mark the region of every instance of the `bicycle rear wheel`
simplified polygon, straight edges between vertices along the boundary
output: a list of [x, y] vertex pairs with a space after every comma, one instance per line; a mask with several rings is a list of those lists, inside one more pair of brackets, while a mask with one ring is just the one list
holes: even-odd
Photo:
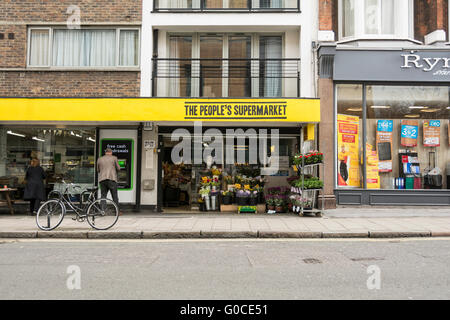
[[36, 216], [36, 221], [37, 225], [40, 229], [45, 231], [49, 231], [54, 229], [60, 225], [64, 217], [65, 212], [65, 208], [61, 201], [54, 199], [45, 202], [39, 209]]
[[94, 228], [98, 230], [106, 230], [114, 226], [118, 219], [119, 215], [119, 211], [118, 207], [115, 202], [109, 199], [97, 199], [90, 205], [87, 211], [87, 220], [90, 225]]

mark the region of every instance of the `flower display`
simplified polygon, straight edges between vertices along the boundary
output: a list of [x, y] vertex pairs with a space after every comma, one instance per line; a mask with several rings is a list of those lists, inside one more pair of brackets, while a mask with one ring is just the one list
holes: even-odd
[[293, 157], [292, 161], [294, 165], [301, 166], [304, 164], [307, 165], [321, 163], [323, 162], [323, 153], [321, 153], [317, 151], [313, 151], [306, 154], [303, 154], [299, 153], [293, 156]]

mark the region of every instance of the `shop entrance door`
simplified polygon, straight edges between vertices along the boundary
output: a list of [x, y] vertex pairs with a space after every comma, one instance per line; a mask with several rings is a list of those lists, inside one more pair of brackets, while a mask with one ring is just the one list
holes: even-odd
[[161, 183], [162, 201], [162, 205], [164, 212], [169, 212], [173, 211], [178, 213], [198, 209], [198, 205], [196, 203], [195, 195], [192, 191], [192, 183], [196, 176], [192, 177], [192, 165], [188, 164], [174, 164], [171, 155], [173, 148], [178, 142], [172, 142], [169, 135], [160, 135], [158, 140], [162, 142], [160, 146], [161, 150], [160, 156], [162, 175]]

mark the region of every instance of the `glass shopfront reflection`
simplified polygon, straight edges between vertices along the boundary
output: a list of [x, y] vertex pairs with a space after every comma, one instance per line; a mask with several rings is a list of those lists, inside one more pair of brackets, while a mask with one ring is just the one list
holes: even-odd
[[78, 129], [33, 128], [26, 127], [0, 128], [0, 185], [19, 189], [14, 196], [15, 199], [22, 199], [25, 185], [25, 174], [32, 158], [40, 159], [40, 164], [46, 173], [46, 186], [47, 192], [54, 189], [63, 191], [62, 179], [67, 183], [75, 183], [83, 189], [94, 185], [95, 175], [95, 128]]

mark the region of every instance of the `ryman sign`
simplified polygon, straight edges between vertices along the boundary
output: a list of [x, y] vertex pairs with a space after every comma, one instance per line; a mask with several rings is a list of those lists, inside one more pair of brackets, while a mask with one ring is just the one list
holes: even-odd
[[446, 76], [450, 75], [450, 57], [436, 57], [438, 58], [422, 57], [417, 54], [405, 54], [400, 56], [404, 57], [403, 58], [403, 64], [401, 68], [414, 68], [421, 69], [425, 72], [433, 72], [433, 75], [439, 75]]
[[337, 50], [335, 55], [334, 72], [334, 80], [351, 81], [382, 81], [427, 82], [446, 82], [450, 81], [450, 47], [449, 50], [404, 51], [398, 50], [390, 50], [386, 51], [376, 50]]

